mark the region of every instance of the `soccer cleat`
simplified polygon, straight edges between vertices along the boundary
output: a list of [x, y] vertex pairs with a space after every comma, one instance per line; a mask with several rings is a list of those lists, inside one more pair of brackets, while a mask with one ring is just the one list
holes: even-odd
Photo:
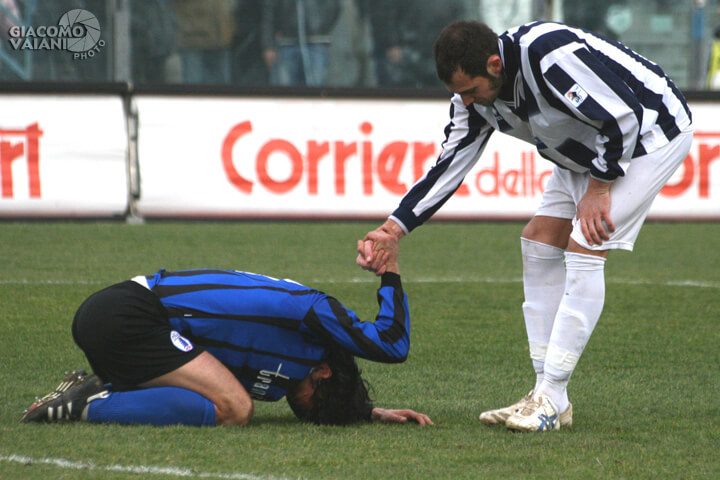
[[560, 426], [566, 428], [572, 427], [573, 421], [572, 414], [573, 416], [572, 404], [570, 403], [567, 408], [564, 412], [560, 413], [559, 418]]
[[537, 399], [531, 399], [523, 407], [508, 418], [505, 423], [508, 429], [515, 431], [526, 432], [542, 432], [546, 431], [559, 430], [561, 426], [568, 427], [572, 426], [572, 405], [570, 404], [566, 410], [562, 414], [558, 414], [557, 408], [547, 395], [540, 394]]
[[501, 424], [505, 424], [506, 420], [517, 411], [524, 407], [527, 402], [531, 400], [533, 393], [532, 389], [527, 395], [512, 405], [503, 408], [482, 412], [479, 417], [481, 423], [491, 426]]
[[86, 371], [82, 369], [78, 369], [70, 372], [65, 372], [63, 380], [52, 392], [41, 398], [36, 397], [36, 401], [28, 409], [32, 408], [36, 404], [50, 400], [56, 397], [63, 392], [78, 384], [87, 377]]
[[35, 422], [51, 422], [79, 420], [85, 407], [90, 400], [107, 391], [97, 375], [87, 375], [83, 370], [77, 370], [66, 374], [60, 385], [51, 393], [37, 400], [26, 409], [20, 421], [24, 423]]

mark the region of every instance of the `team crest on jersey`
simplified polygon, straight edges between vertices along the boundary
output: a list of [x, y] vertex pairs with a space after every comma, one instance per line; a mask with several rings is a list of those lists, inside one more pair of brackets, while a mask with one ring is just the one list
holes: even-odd
[[171, 341], [175, 347], [182, 351], [187, 352], [191, 351], [194, 348], [192, 343], [187, 339], [181, 335], [176, 331], [172, 330], [170, 335]]
[[578, 84], [574, 84], [565, 94], [564, 96], [576, 107], [583, 103], [583, 102], [588, 96], [587, 92], [583, 89]]

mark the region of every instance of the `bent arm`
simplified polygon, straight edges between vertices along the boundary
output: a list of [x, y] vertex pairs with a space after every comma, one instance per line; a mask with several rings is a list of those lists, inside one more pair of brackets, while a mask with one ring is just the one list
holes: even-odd
[[450, 122], [445, 129], [445, 139], [442, 145], [443, 150], [436, 163], [424, 176], [417, 181], [401, 201], [399, 206], [389, 217], [385, 223], [365, 236], [366, 245], [358, 244], [358, 255], [355, 262], [362, 268], [374, 272], [379, 275], [387, 271], [385, 262], [376, 255], [367, 241], [371, 241], [382, 246], [384, 234], [398, 240], [426, 221], [445, 204], [461, 185], [464, 178], [482, 154], [493, 131], [492, 126], [471, 106], [465, 107], [460, 96], [455, 95], [452, 100], [450, 111]]
[[327, 296], [312, 307], [304, 321], [308, 328], [326, 342], [338, 345], [356, 356], [370, 360], [386, 363], [400, 363], [406, 359], [409, 351], [410, 316], [407, 296], [403, 291], [400, 275], [391, 271], [382, 275], [380, 287], [377, 291], [378, 311], [374, 322], [361, 320], [355, 313], [333, 297]]

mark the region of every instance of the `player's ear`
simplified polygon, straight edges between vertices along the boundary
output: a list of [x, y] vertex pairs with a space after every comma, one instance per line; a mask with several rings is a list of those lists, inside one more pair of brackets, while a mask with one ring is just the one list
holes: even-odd
[[333, 373], [330, 367], [327, 362], [323, 362], [315, 367], [312, 372], [312, 376], [314, 380], [318, 380], [330, 378]]
[[500, 77], [502, 70], [502, 61], [501, 57], [497, 54], [492, 54], [488, 59], [486, 67], [489, 74], [495, 77]]

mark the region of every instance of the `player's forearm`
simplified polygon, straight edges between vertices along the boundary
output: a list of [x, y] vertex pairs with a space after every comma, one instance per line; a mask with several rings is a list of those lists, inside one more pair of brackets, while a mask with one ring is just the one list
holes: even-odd
[[303, 320], [309, 329], [320, 339], [331, 338], [334, 342], [358, 357], [382, 363], [400, 363], [406, 360], [409, 352], [410, 342], [409, 334], [410, 326], [410, 318], [407, 296], [403, 291], [400, 276], [394, 273], [384, 273], [381, 278], [381, 284], [377, 291], [378, 310], [374, 321], [363, 321], [352, 311], [333, 297], [325, 296], [322, 301], [317, 302]]
[[395, 274], [399, 276], [400, 274], [399, 263], [396, 261], [389, 261], [386, 265], [386, 267], [385, 274], [390, 273], [391, 273]]
[[591, 176], [588, 182], [587, 193], [596, 194], [607, 194], [610, 190], [613, 183], [612, 181], [603, 180], [595, 178]]
[[[378, 291], [379, 311], [372, 326], [378, 333], [371, 336], [382, 350], [384, 359], [374, 359], [386, 363], [399, 363], [406, 360], [409, 352], [410, 344], [409, 332], [410, 328], [410, 316], [407, 296], [403, 290], [400, 275], [392, 272], [386, 272], [381, 277], [381, 285]], [[379, 332], [384, 332], [383, 336]]]
[[[339, 315], [338, 319], [331, 323], [325, 323], [327, 329], [342, 345], [346, 346], [355, 356], [380, 363], [401, 363], [405, 361], [409, 353], [410, 343], [410, 316], [407, 296], [403, 290], [400, 275], [390, 272], [385, 272], [381, 277], [381, 284], [377, 291], [378, 309], [374, 321], [363, 321], [351, 311], [343, 308], [342, 312], [337, 304], [331, 308], [334, 315]], [[352, 328], [344, 327], [351, 322]], [[330, 297], [329, 302], [338, 302]]]

